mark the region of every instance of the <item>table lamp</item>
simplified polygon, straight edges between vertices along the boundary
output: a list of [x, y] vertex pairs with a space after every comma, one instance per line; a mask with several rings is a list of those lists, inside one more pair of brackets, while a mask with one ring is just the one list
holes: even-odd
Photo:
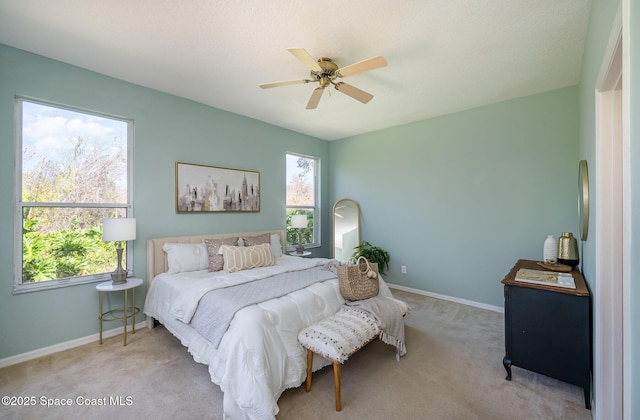
[[298, 245], [296, 249], [297, 254], [304, 254], [304, 248], [302, 244], [302, 229], [307, 228], [307, 217], [306, 213], [301, 215], [292, 215], [291, 220], [291, 225], [293, 229], [298, 229], [298, 237], [299, 241]]
[[103, 241], [108, 242], [115, 241], [117, 244], [117, 254], [118, 264], [116, 270], [111, 274], [113, 286], [114, 285], [122, 284], [127, 282], [127, 271], [122, 268], [122, 252], [123, 254], [122, 242], [136, 239], [136, 218], [105, 218], [103, 221]]

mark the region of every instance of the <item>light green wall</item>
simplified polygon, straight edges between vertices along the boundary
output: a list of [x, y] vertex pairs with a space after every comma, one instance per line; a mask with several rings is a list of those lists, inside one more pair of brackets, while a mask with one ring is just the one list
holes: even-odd
[[588, 239], [584, 245], [584, 264], [583, 269], [585, 277], [592, 287], [595, 280], [595, 229], [596, 209], [595, 203], [597, 194], [595, 187], [596, 154], [595, 149], [595, 94], [596, 80], [598, 76], [611, 30], [613, 21], [616, 14], [619, 2], [615, 0], [593, 2], [592, 6], [589, 29], [583, 61], [583, 65], [579, 95], [580, 113], [580, 150], [579, 159], [586, 159], [589, 165], [590, 177], [590, 194], [591, 201], [594, 205], [590, 205], [590, 231]]
[[[290, 151], [321, 157], [324, 211], [322, 236], [324, 246], [314, 255], [329, 256], [329, 209], [336, 198], [352, 197], [362, 205], [363, 237], [389, 250], [392, 257], [389, 282], [497, 306], [502, 306], [501, 278], [517, 258], [539, 258], [545, 234], [575, 231], [574, 158], [577, 154], [576, 88], [569, 88], [329, 143], [7, 47], [0, 45], [0, 176], [0, 192], [6, 197], [13, 197], [14, 116], [13, 103], [16, 94], [134, 119], [135, 125], [135, 215], [138, 219], [138, 238], [134, 243], [135, 275], [146, 278], [146, 238], [162, 236], [283, 227], [284, 208], [284, 153]], [[12, 277], [8, 270], [0, 280], [0, 316], [13, 321], [0, 325], [1, 358], [94, 334], [97, 330], [97, 295], [93, 284], [12, 296]], [[259, 214], [175, 215], [174, 205], [174, 161], [183, 161], [257, 170], [261, 173], [262, 209]], [[0, 226], [6, 233], [13, 230], [13, 200], [0, 201]], [[5, 267], [13, 266], [13, 241], [3, 240], [0, 261]], [[408, 267], [408, 275], [400, 275], [400, 264]], [[138, 293], [138, 304], [142, 304], [144, 293]]]
[[[559, 235], [563, 230], [577, 234], [576, 199], [578, 139], [577, 87], [571, 87], [332, 142], [330, 152], [332, 166], [331, 193], [333, 200], [346, 197], [356, 200], [361, 206], [362, 238], [386, 249], [391, 254], [390, 271], [386, 278], [390, 283], [501, 307], [503, 303], [502, 279], [518, 258], [540, 259], [547, 234]], [[401, 265], [407, 266], [407, 274], [401, 274]]]
[[[136, 276], [146, 278], [146, 240], [152, 237], [284, 228], [285, 212], [285, 152], [293, 152], [320, 157], [323, 186], [328, 184], [329, 146], [326, 142], [213, 108], [117, 80], [5, 46], [0, 44], [0, 197], [0, 229], [5, 235], [0, 245], [0, 305], [0, 359], [98, 333], [97, 309], [98, 295], [93, 284], [16, 295], [12, 295], [13, 238], [14, 184], [14, 96], [19, 95], [134, 119], [134, 211], [138, 221], [137, 238], [133, 247]], [[175, 214], [175, 166], [176, 161], [206, 164], [259, 171], [261, 183], [261, 211], [257, 213]], [[321, 190], [325, 213], [322, 232], [325, 246], [314, 251], [314, 255], [329, 256], [330, 204], [327, 188]], [[144, 293], [137, 293], [138, 306], [143, 305]], [[113, 324], [106, 324], [105, 328], [116, 328]]]

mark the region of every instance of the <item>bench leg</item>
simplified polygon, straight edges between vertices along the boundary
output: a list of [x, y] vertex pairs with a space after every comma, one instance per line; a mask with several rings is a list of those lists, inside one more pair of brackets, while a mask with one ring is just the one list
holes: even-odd
[[341, 364], [337, 362], [333, 362], [334, 381], [335, 391], [336, 411], [341, 411], [341, 401], [340, 397], [341, 391], [340, 377], [341, 371]]
[[312, 374], [313, 350], [307, 349], [307, 363], [306, 388], [306, 392], [310, 392], [311, 388]]

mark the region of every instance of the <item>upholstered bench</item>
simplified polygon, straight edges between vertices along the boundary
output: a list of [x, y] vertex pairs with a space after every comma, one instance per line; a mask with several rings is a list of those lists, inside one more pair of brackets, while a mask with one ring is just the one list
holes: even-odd
[[307, 349], [307, 365], [306, 392], [311, 391], [312, 369], [313, 356], [315, 352], [333, 363], [336, 411], [341, 411], [340, 386], [341, 365], [354, 353], [379, 336], [380, 330], [372, 316], [362, 311], [343, 306], [337, 313], [300, 331], [298, 339], [302, 346]]

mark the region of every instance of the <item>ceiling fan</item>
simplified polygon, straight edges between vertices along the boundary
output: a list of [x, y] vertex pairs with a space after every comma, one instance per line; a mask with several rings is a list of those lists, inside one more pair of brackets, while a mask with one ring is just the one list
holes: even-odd
[[319, 86], [313, 92], [307, 104], [306, 109], [316, 109], [325, 88], [334, 85], [335, 89], [359, 101], [364, 104], [368, 103], [374, 96], [345, 82], [336, 82], [336, 78], [342, 78], [359, 73], [387, 66], [386, 60], [381, 56], [377, 56], [340, 68], [329, 58], [322, 57], [316, 61], [304, 48], [293, 48], [287, 50], [311, 70], [310, 75], [311, 79], [303, 79], [264, 84], [260, 85], [262, 89], [298, 84], [304, 84], [312, 82], [318, 82]]

